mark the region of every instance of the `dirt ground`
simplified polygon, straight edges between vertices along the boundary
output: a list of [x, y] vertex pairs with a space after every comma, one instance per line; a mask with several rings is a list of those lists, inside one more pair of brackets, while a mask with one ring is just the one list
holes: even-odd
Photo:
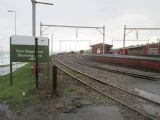
[[23, 105], [25, 106], [15, 110], [13, 109], [8, 109], [8, 107], [3, 104], [0, 104], [0, 120], [127, 120], [131, 118], [134, 120], [145, 119], [142, 116], [135, 113], [109, 99], [85, 86], [70, 77], [63, 72], [58, 69], [58, 96], [48, 97], [45, 96], [36, 102], [25, 105]]

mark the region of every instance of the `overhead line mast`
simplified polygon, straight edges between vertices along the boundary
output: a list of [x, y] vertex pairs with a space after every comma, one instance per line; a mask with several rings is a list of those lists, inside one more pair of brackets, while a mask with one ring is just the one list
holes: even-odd
[[34, 0], [31, 0], [32, 4], [32, 36], [36, 36], [36, 3], [40, 4], [51, 5], [55, 5], [52, 3], [38, 2]]
[[[105, 49], [104, 45], [105, 43], [105, 28], [104, 24], [103, 27], [96, 27], [82, 26], [77, 26], [63, 25], [48, 25], [50, 24], [46, 25], [48, 24], [42, 24], [42, 22], [40, 22], [40, 36], [42, 36], [42, 32], [43, 32], [49, 28], [50, 27], [61, 27], [74, 28], [80, 28], [91, 29], [95, 29], [99, 31], [97, 32], [100, 32], [103, 36], [103, 54], [105, 54], [105, 51], [104, 53]], [[44, 26], [46, 26], [46, 28], [42, 30], [43, 25]], [[100, 29], [104, 30], [102, 31], [98, 30]]]

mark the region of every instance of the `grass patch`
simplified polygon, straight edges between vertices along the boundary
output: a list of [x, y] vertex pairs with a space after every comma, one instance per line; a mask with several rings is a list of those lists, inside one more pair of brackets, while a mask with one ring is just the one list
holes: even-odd
[[[0, 76], [0, 103], [5, 103], [11, 107], [14, 107], [19, 106], [34, 100], [36, 99], [36, 96], [34, 95], [35, 87], [35, 80], [34, 75], [31, 71], [30, 66], [31, 68], [31, 64], [26, 64], [26, 65], [18, 69], [14, 72], [13, 73], [13, 84], [11, 87], [10, 82], [10, 78], [9, 74], [2, 76]], [[23, 92], [26, 92], [26, 96], [23, 96]]]

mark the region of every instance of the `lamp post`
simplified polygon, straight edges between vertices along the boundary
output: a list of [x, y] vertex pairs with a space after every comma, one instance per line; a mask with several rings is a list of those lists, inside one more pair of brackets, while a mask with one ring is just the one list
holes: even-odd
[[16, 34], [16, 10], [8, 10], [8, 12], [14, 13], [15, 17], [15, 36]]
[[[34, 0], [31, 0], [32, 4], [32, 36], [35, 37], [36, 37], [36, 3], [50, 5], [54, 5], [51, 3], [38, 2]], [[35, 38], [35, 64], [36, 68], [35, 66], [35, 71], [36, 85], [37, 90], [39, 88], [38, 81], [38, 38]], [[48, 76], [50, 75], [47, 75], [48, 79], [50, 78]], [[49, 62], [48, 65], [49, 67]]]
[[126, 25], [124, 25], [124, 33], [123, 46], [123, 55], [125, 55], [125, 47], [126, 35]]
[[2, 39], [1, 41], [1, 61], [2, 59], [1, 63], [3, 66], [3, 52], [2, 43]]
[[40, 2], [34, 1], [36, 0], [31, 0], [32, 4], [32, 36], [36, 36], [36, 3], [40, 4], [51, 5], [55, 5], [51, 3]]
[[53, 53], [53, 34], [52, 32], [51, 41], [51, 56]]

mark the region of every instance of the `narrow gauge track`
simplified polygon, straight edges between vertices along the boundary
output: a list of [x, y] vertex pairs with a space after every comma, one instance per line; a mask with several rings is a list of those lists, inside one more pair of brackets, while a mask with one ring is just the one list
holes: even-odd
[[156, 109], [160, 109], [160, 105], [157, 103], [142, 97], [132, 93], [126, 90], [124, 90], [120, 88], [110, 84], [106, 83], [103, 81], [99, 79], [86, 74], [75, 69], [63, 63], [59, 60], [56, 58], [51, 60], [53, 61], [53, 63], [59, 67], [62, 70], [66, 73], [79, 81], [84, 84], [102, 94], [108, 97], [132, 110], [144, 116], [149, 119], [160, 119], [160, 116], [154, 113], [150, 113], [145, 111], [143, 107], [143, 105], [149, 105]]

